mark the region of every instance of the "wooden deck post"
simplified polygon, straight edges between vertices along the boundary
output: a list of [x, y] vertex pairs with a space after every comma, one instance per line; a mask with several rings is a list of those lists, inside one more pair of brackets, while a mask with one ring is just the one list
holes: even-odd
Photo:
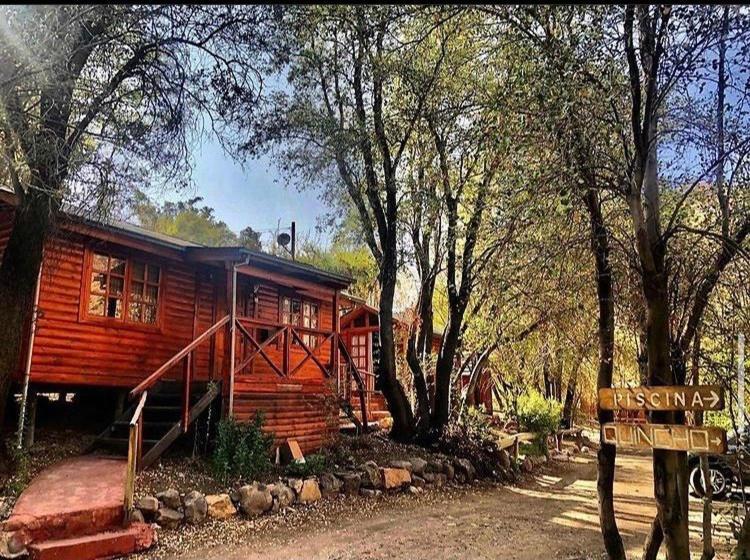
[[229, 418], [233, 417], [234, 393], [235, 362], [236, 344], [236, 306], [237, 300], [236, 296], [237, 274], [237, 263], [232, 263], [230, 272], [231, 276], [230, 289], [231, 289], [230, 298], [230, 325], [229, 334], [230, 332], [229, 368]]
[[337, 289], [334, 293], [333, 302], [333, 325], [334, 335], [331, 344], [331, 353], [332, 375], [335, 375], [337, 387], [339, 391], [339, 344], [340, 326], [339, 303], [339, 292]]

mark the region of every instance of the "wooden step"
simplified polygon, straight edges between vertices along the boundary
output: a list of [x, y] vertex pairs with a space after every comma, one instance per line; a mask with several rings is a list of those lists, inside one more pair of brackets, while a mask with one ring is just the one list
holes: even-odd
[[129, 527], [88, 535], [32, 543], [28, 547], [29, 559], [34, 560], [92, 560], [123, 556], [147, 549], [152, 545], [154, 538], [153, 528], [144, 523], [133, 523]]

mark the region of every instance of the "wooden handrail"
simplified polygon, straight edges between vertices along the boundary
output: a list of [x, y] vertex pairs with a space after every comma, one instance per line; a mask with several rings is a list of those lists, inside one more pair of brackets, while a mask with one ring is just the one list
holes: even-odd
[[299, 332], [306, 334], [312, 334], [322, 336], [327, 336], [332, 335], [333, 331], [300, 326], [269, 322], [247, 317], [238, 317], [236, 319], [239, 323], [251, 325], [257, 327], [263, 328], [282, 329], [290, 326]]
[[230, 321], [230, 316], [226, 315], [215, 324], [196, 338], [190, 343], [177, 353], [143, 381], [130, 392], [130, 398], [134, 398], [151, 387], [164, 376], [167, 372], [195, 349], [199, 345], [214, 334]]
[[143, 426], [143, 412], [147, 398], [148, 392], [144, 391], [141, 395], [140, 399], [129, 422], [128, 457], [127, 456], [126, 477], [124, 487], [124, 507], [126, 519], [129, 519], [134, 508], [135, 480], [142, 456]]
[[353, 360], [343, 340], [340, 337], [338, 340], [340, 349], [350, 367], [358, 387], [360, 394], [360, 405], [362, 420], [363, 431], [366, 432], [368, 431], [366, 396], [366, 392], [365, 385], [360, 372]]

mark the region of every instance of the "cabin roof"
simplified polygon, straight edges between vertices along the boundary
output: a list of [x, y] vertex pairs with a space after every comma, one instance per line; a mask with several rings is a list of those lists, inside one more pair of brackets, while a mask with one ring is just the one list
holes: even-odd
[[[70, 220], [84, 224], [89, 227], [110, 232], [171, 249], [183, 253], [188, 261], [210, 263], [222, 263], [226, 261], [245, 262], [280, 273], [302, 278], [338, 289], [346, 288], [354, 281], [351, 277], [318, 268], [314, 266], [242, 247], [211, 247], [150, 230], [121, 220], [111, 219], [105, 221], [79, 216], [71, 208], [64, 212]], [[13, 190], [8, 186], [0, 183], [0, 190], [13, 195]], [[1, 198], [12, 204], [12, 200], [7, 195]]]

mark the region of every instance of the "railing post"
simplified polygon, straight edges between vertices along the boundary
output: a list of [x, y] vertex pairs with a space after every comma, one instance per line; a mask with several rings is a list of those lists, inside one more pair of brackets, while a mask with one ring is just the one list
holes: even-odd
[[291, 336], [291, 327], [286, 325], [284, 335], [284, 357], [283, 372], [285, 377], [289, 376], [290, 364], [290, 358]]
[[192, 379], [192, 352], [186, 355], [183, 368], [183, 404], [182, 415], [183, 433], [187, 432], [189, 421], [190, 399], [190, 387]]

